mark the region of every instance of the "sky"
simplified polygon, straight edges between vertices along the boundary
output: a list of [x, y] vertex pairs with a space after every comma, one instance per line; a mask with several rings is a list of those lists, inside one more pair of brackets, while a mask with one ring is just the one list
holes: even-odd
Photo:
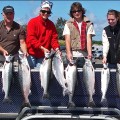
[[[49, 19], [53, 21], [55, 23], [57, 19], [61, 17], [66, 20], [68, 20], [70, 18], [69, 13], [70, 7], [72, 3], [78, 1], [76, 2], [81, 2], [82, 6], [86, 9], [86, 13], [85, 15], [94, 23], [94, 27], [96, 35], [93, 39], [94, 40], [101, 40], [101, 36], [103, 28], [108, 25], [106, 17], [107, 11], [110, 9], [114, 9], [119, 11], [120, 9], [120, 1], [116, 1], [92, 0], [86, 1], [88, 0], [75, 0], [77, 1], [69, 0], [51, 0], [52, 3], [53, 1], [53, 5], [51, 17]], [[22, 25], [25, 24], [27, 24], [30, 19], [38, 15], [39, 13], [40, 8], [41, 0], [26, 0], [28, 1], [22, 0], [21, 1], [19, 0], [14, 1], [10, 0], [8, 1], [4, 0], [0, 0], [0, 11], [2, 14], [2, 10], [4, 6], [10, 5], [14, 7], [15, 11], [15, 18], [14, 20]], [[1, 13], [0, 15], [0, 22], [3, 19]]]

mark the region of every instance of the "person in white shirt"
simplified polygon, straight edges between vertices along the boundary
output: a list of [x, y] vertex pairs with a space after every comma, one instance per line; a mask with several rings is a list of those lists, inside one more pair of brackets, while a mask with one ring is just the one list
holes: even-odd
[[95, 31], [93, 25], [92, 21], [91, 23], [90, 21], [85, 15], [85, 10], [82, 6], [81, 3], [77, 2], [75, 2], [71, 5], [70, 14], [70, 18], [71, 16], [70, 20], [67, 21], [64, 27], [63, 35], [65, 36], [66, 46], [67, 59], [70, 61], [73, 60], [73, 57], [79, 57], [83, 58], [84, 57], [88, 57], [90, 60], [92, 56], [92, 36], [96, 35], [95, 34]]
[[[66, 23], [64, 27], [63, 34], [65, 36], [66, 50], [67, 58], [71, 66], [74, 65], [76, 65], [76, 67], [83, 67], [83, 66], [85, 62], [85, 57], [88, 57], [86, 58], [91, 59], [92, 57], [92, 38], [95, 34], [95, 33], [94, 29], [93, 24], [85, 15], [85, 10], [82, 6], [82, 4], [78, 2], [74, 2], [71, 6], [70, 10], [70, 14], [69, 12], [71, 18]], [[89, 101], [88, 106], [95, 106], [95, 105], [93, 101]], [[69, 106], [71, 105], [72, 107], [76, 105], [72, 102]]]

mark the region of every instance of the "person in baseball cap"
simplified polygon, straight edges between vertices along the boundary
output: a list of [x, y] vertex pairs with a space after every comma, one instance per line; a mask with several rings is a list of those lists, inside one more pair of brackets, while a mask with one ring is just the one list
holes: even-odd
[[14, 13], [14, 8], [11, 6], [5, 6], [3, 9], [3, 11], [5, 14], [10, 13]]
[[[28, 56], [27, 51], [25, 40], [26, 40], [26, 33], [24, 29], [20, 24], [15, 21], [14, 20], [14, 14], [15, 16], [14, 12], [15, 12], [13, 7], [11, 6], [5, 6], [2, 11], [2, 14], [3, 20], [0, 21], [0, 62], [2, 57], [3, 59], [3, 66], [5, 61], [5, 64], [8, 59], [5, 58], [12, 57], [19, 57], [18, 55], [18, 51], [21, 50], [26, 57]], [[23, 90], [22, 89], [23, 93], [22, 91], [23, 99], [23, 104], [20, 109], [20, 110], [24, 107], [29, 107], [30, 109], [31, 105], [28, 99], [25, 99], [29, 96], [23, 92], [25, 91]], [[3, 103], [8, 102], [9, 98], [9, 94], [6, 98], [6, 96], [4, 96]], [[11, 60], [12, 64], [14, 62], [14, 58], [12, 59]], [[4, 73], [5, 72], [1, 73], [4, 74]], [[6, 63], [5, 65], [7, 65]], [[7, 74], [9, 74], [8, 72]]]

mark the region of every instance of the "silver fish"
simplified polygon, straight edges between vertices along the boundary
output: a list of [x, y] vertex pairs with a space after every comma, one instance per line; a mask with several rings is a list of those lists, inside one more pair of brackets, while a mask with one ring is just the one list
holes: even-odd
[[68, 108], [73, 107], [75, 107], [75, 104], [72, 99], [73, 99], [74, 92], [77, 79], [77, 68], [75, 64], [70, 64], [72, 63], [68, 64], [68, 65], [65, 70], [65, 74], [68, 86], [68, 90], [69, 90], [71, 94], [68, 94], [69, 97]]
[[29, 97], [28, 99], [30, 92], [31, 94], [30, 86], [31, 88], [31, 73], [30, 69], [26, 56], [22, 55], [24, 54], [19, 54], [20, 61], [19, 62], [18, 69], [19, 81], [22, 93], [24, 99], [24, 103], [28, 104], [30, 108], [30, 106], [31, 106], [29, 101]]
[[85, 59], [85, 63], [83, 67], [83, 80], [85, 84], [86, 88], [89, 98], [88, 108], [89, 107], [94, 107], [95, 105], [94, 101], [93, 100], [93, 95], [95, 91], [94, 87], [95, 85], [95, 75], [94, 68], [93, 67], [90, 59]]
[[103, 64], [103, 67], [101, 73], [101, 89], [102, 95], [101, 102], [105, 102], [106, 101], [107, 103], [106, 94], [108, 87], [110, 79], [110, 73], [109, 69], [106, 64]]
[[52, 70], [55, 77], [58, 82], [63, 89], [63, 96], [65, 96], [65, 95], [70, 93], [67, 87], [67, 82], [64, 75], [64, 67], [62, 59], [59, 53], [55, 53], [55, 54], [52, 61]]
[[50, 67], [52, 67], [52, 63], [51, 56], [47, 54], [47, 55], [44, 59], [40, 67], [40, 75], [41, 85], [44, 91], [43, 92], [43, 98], [49, 98], [48, 89], [49, 83], [51, 76], [51, 72], [52, 68]]
[[11, 103], [12, 102], [9, 97], [10, 88], [12, 80], [13, 65], [12, 62], [13, 56], [9, 56], [11, 55], [7, 56], [6, 55], [5, 60], [6, 60], [3, 67], [2, 72], [2, 86], [3, 84], [2, 89], [3, 90], [5, 94], [4, 98], [3, 103], [7, 102]]
[[118, 62], [117, 64], [116, 75], [116, 79], [117, 89], [119, 97], [120, 97], [120, 64]]

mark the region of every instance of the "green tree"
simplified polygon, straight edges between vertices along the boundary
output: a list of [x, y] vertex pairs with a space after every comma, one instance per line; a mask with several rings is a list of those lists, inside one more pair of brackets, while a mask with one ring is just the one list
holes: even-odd
[[58, 18], [56, 23], [55, 26], [57, 30], [58, 34], [58, 38], [61, 40], [65, 39], [64, 38], [62, 34], [63, 34], [64, 24], [65, 26], [66, 20], [61, 17], [59, 18]]
[[102, 41], [97, 41], [93, 40], [92, 43], [93, 44], [95, 44], [102, 45]]

